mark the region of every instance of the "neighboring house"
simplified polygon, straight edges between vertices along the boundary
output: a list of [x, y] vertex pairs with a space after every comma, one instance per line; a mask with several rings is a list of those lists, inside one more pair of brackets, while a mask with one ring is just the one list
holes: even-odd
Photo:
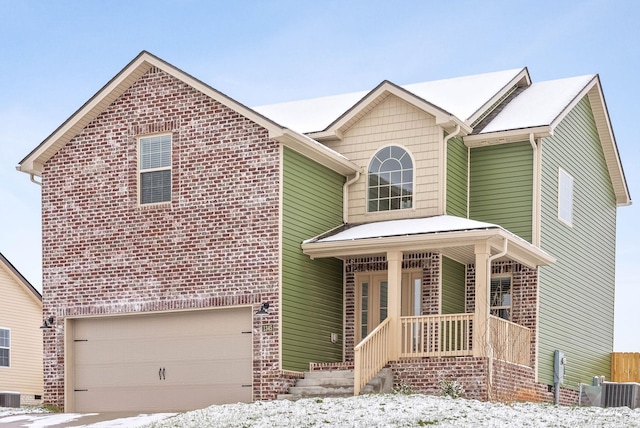
[[438, 393], [439, 379], [461, 381], [469, 398], [552, 400], [554, 350], [562, 350], [568, 359], [562, 402], [575, 402], [578, 384], [608, 373], [613, 342], [614, 265], [616, 207], [631, 203], [598, 75], [531, 84], [527, 68], [404, 86], [385, 81], [371, 91], [250, 109], [151, 54], [143, 52], [19, 163], [18, 169], [42, 180], [44, 314], [54, 318], [54, 329], [45, 331], [45, 401], [71, 410], [183, 410], [218, 403], [272, 399], [285, 391], [308, 369], [356, 368], [356, 392], [382, 365], [392, 367], [395, 381], [428, 393]]
[[13, 403], [19, 394], [21, 404], [37, 404], [41, 403], [43, 392], [43, 341], [42, 330], [38, 327], [42, 326], [42, 298], [40, 293], [27, 281], [5, 257], [0, 253], [0, 314], [0, 403]]

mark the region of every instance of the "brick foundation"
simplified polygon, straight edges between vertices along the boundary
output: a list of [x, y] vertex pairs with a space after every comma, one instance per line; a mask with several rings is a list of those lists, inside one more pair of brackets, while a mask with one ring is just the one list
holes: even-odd
[[[548, 391], [548, 386], [535, 382], [535, 374], [532, 368], [485, 358], [467, 357], [455, 357], [451, 358], [435, 358], [403, 359], [389, 363], [394, 375], [394, 388], [403, 384], [409, 386], [413, 392], [422, 393], [430, 395], [442, 395], [438, 381], [443, 380], [454, 380], [460, 383], [465, 391], [462, 397], [472, 399], [510, 403], [524, 401], [554, 403], [554, 391]], [[576, 405], [578, 401], [578, 391], [561, 388], [560, 399], [560, 405]]]

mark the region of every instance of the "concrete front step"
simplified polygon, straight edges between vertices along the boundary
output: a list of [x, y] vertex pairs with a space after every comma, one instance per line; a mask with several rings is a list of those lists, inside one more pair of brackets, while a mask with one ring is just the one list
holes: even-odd
[[304, 379], [309, 379], [313, 378], [315, 379], [320, 378], [324, 379], [325, 378], [346, 378], [350, 377], [353, 381], [354, 375], [354, 370], [331, 370], [323, 371], [317, 370], [319, 371], [304, 372]]
[[316, 386], [329, 387], [353, 387], [354, 383], [354, 379], [352, 375], [351, 377], [338, 377], [316, 378], [307, 378], [299, 379], [296, 383], [296, 387], [312, 387]]
[[[278, 395], [278, 399], [283, 399], [296, 400], [301, 398], [318, 397], [346, 397], [354, 395], [354, 370], [334, 370], [332, 371], [321, 371], [305, 372], [304, 378], [297, 381], [295, 386], [289, 388], [288, 394], [284, 394]], [[362, 389], [361, 394], [374, 393], [386, 393], [392, 390], [393, 377], [390, 369], [383, 369]]]

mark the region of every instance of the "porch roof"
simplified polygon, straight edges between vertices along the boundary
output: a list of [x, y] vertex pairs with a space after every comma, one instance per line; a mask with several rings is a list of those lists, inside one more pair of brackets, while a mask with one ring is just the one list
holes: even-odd
[[504, 257], [498, 260], [514, 260], [532, 268], [553, 263], [555, 259], [544, 251], [498, 225], [447, 215], [431, 217], [385, 221], [354, 225], [344, 225], [302, 243], [303, 253], [313, 258], [324, 258], [328, 257], [345, 258], [357, 256], [384, 254], [388, 251], [414, 252], [423, 251], [437, 251], [452, 259], [464, 264], [475, 264], [475, 244], [486, 243], [490, 246], [492, 254], [502, 253], [506, 245], [507, 251]]

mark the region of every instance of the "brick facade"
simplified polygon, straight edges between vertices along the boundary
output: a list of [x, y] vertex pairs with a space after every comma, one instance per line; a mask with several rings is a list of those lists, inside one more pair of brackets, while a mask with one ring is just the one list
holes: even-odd
[[[515, 323], [529, 328], [531, 333], [531, 366], [534, 368], [537, 360], [537, 319], [538, 315], [537, 311], [538, 301], [538, 271], [514, 262], [508, 261], [502, 262], [493, 262], [490, 274], [494, 275], [511, 276], [511, 292], [512, 300], [511, 321]], [[469, 313], [473, 312], [475, 308], [475, 265], [467, 265], [466, 270], [466, 296], [465, 311]]]
[[[395, 386], [402, 384], [409, 386], [414, 392], [436, 395], [441, 393], [438, 381], [443, 380], [456, 380], [464, 386], [466, 398], [507, 402], [522, 401], [553, 402], [555, 396], [548, 386], [536, 382], [536, 355], [538, 288], [538, 271], [514, 262], [493, 262], [491, 272], [495, 275], [509, 275], [512, 279], [512, 321], [531, 329], [531, 367], [509, 363], [496, 359], [469, 357], [423, 358], [402, 359], [390, 362], [388, 366], [393, 370]], [[313, 370], [333, 370], [343, 368], [353, 368], [354, 329], [355, 323], [355, 277], [358, 272], [371, 272], [388, 270], [385, 257], [346, 259], [345, 266], [346, 297], [345, 332], [346, 347], [344, 364], [311, 365]], [[440, 314], [440, 255], [436, 253], [404, 255], [402, 269], [423, 268], [422, 314]], [[466, 265], [465, 312], [470, 313], [474, 311], [475, 297], [475, 265]], [[562, 388], [560, 396], [561, 404], [572, 405], [577, 403], [578, 392]]]
[[[68, 317], [251, 305], [256, 312], [262, 301], [270, 301], [269, 322], [277, 325], [279, 310], [279, 185], [280, 151], [278, 143], [268, 138], [268, 131], [157, 68], [151, 68], [44, 165], [42, 177], [43, 277], [43, 310], [45, 317], [55, 316], [55, 328], [44, 332], [45, 403], [62, 407], [64, 402], [64, 319]], [[137, 137], [155, 133], [170, 133], [172, 137], [172, 201], [166, 204], [140, 207], [138, 203]], [[254, 399], [272, 398], [284, 387], [286, 376], [279, 368], [279, 331], [261, 332], [261, 320], [254, 320]]]

